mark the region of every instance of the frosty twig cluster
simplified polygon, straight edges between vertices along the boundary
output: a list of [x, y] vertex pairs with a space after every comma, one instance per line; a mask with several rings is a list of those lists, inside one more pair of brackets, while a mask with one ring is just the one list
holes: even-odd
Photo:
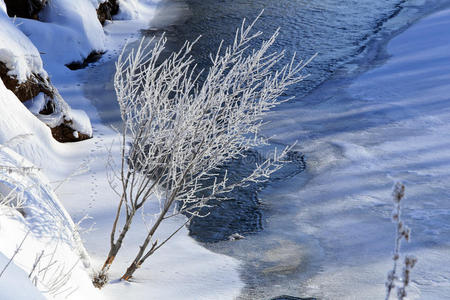
[[394, 186], [393, 193], [394, 208], [392, 216], [392, 220], [396, 225], [396, 236], [393, 257], [394, 264], [393, 265], [393, 269], [388, 272], [386, 284], [386, 295], [385, 299], [389, 300], [392, 290], [397, 286], [397, 296], [399, 300], [403, 300], [407, 296], [406, 289], [410, 281], [410, 272], [418, 260], [412, 256], [405, 256], [403, 271], [400, 277], [397, 273], [398, 260], [400, 259], [400, 250], [402, 238], [409, 242], [411, 232], [410, 228], [404, 225], [401, 219], [401, 201], [405, 194], [405, 186], [399, 182]]
[[[126, 56], [122, 53], [116, 65], [117, 69], [114, 82], [123, 122], [121, 133], [121, 161], [117, 164], [111, 158], [110, 184], [120, 199], [110, 237], [110, 250], [101, 273], [106, 273], [118, 252], [136, 214], [151, 197], [160, 196], [160, 209], [152, 222], [135, 258], [121, 279], [129, 280], [137, 268], [194, 217], [201, 217], [199, 208], [207, 206], [209, 201], [245, 184], [267, 180], [271, 174], [281, 167], [291, 146], [285, 148], [256, 166], [250, 175], [237, 182], [230, 182], [227, 174], [218, 177], [218, 168], [228, 161], [243, 156], [247, 149], [267, 143], [267, 139], [258, 135], [265, 113], [280, 103], [279, 97], [293, 84], [306, 78], [300, 73], [308, 62], [296, 62], [295, 55], [288, 64], [280, 67], [279, 63], [285, 53], [269, 52], [278, 35], [278, 30], [267, 40], [263, 41], [258, 49], [251, 49], [249, 45], [261, 36], [262, 32], [252, 33], [256, 20], [248, 26], [244, 21], [236, 33], [234, 42], [226, 48], [222, 43], [215, 55], [210, 55], [212, 64], [203, 80], [199, 80], [201, 72], [197, 72], [191, 52], [195, 42], [186, 42], [180, 50], [161, 62], [160, 56], [165, 48], [167, 38], [153, 39], [147, 45], [142, 41], [139, 47]], [[153, 240], [156, 231], [162, 222], [181, 213], [188, 216], [186, 222], [163, 240]]]

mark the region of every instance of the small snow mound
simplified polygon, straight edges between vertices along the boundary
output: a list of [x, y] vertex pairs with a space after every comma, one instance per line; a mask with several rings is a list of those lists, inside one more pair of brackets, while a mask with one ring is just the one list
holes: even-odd
[[[134, 0], [120, 0], [119, 10], [118, 14], [113, 19], [120, 20], [140, 20], [144, 19], [150, 15], [154, 15], [154, 7], [155, 3], [160, 1], [150, 1], [140, 0], [142, 1]], [[151, 20], [146, 20], [149, 21]]]
[[71, 126], [74, 130], [92, 137], [93, 133], [91, 124], [90, 120], [85, 111], [81, 110], [71, 109], [71, 116], [72, 126]]
[[4, 2], [1, 0], [0, 8], [0, 62], [3, 62], [10, 71], [8, 73], [9, 76], [15, 76], [19, 83], [23, 83], [33, 74], [37, 74], [44, 78], [49, 77], [43, 68], [43, 64], [39, 52], [27, 36], [20, 31], [7, 15], [4, 9]]

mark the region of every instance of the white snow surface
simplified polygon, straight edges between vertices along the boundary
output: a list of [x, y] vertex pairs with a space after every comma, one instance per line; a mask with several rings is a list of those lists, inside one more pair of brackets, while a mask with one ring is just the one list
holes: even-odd
[[4, 63], [9, 70], [8, 75], [15, 76], [19, 82], [23, 82], [33, 74], [38, 74], [45, 78], [49, 77], [43, 68], [43, 64], [39, 52], [32, 42], [28, 39], [26, 35], [21, 32], [11, 20], [6, 13], [3, 0], [0, 0], [0, 29], [0, 61]]
[[105, 51], [105, 47], [104, 43], [105, 39], [103, 29], [97, 17], [96, 9], [90, 0], [51, 0], [39, 14], [40, 21], [28, 19], [19, 18], [20, 22], [19, 28], [29, 37], [43, 55], [43, 60], [48, 63], [51, 62], [64, 65], [72, 62], [81, 62], [93, 51], [100, 52]]
[[[35, 285], [47, 298], [70, 299], [79, 299], [86, 296], [99, 298], [100, 294], [90, 283], [89, 273], [90, 261], [72, 219], [57, 198], [47, 180], [39, 170], [33, 168], [33, 164], [7, 147], [1, 146], [0, 151], [1, 172], [0, 177], [0, 192], [4, 197], [12, 192], [17, 194], [24, 202], [21, 210], [25, 218], [16, 210], [0, 205], [0, 250], [6, 257], [11, 258], [23, 239], [24, 242], [14, 259], [14, 263], [30, 275], [37, 257], [43, 251], [43, 256], [34, 274], [38, 278]], [[14, 294], [13, 285], [0, 290], [2, 295]], [[60, 280], [66, 276], [66, 282], [58, 289], [53, 290], [55, 282]], [[30, 299], [26, 297], [22, 298], [18, 295], [10, 299]], [[28, 168], [28, 171], [21, 171], [20, 168]], [[48, 271], [39, 272], [38, 270], [43, 270], [47, 267]], [[4, 274], [5, 278], [12, 275]]]
[[9, 113], [3, 114], [0, 120], [0, 144], [7, 145], [25, 157], [39, 167], [41, 167], [41, 164], [51, 160], [52, 155], [56, 152], [58, 148], [63, 147], [53, 139], [49, 128], [35, 117], [17, 98], [11, 91], [7, 89], [0, 79], [0, 111]]
[[412, 271], [412, 281], [408, 290], [408, 299], [447, 299], [450, 294], [450, 167], [450, 8], [424, 18], [391, 40], [387, 45], [388, 58], [384, 63], [359, 76], [349, 84], [338, 78], [324, 85], [301, 102], [286, 104], [269, 116], [271, 122], [264, 132], [283, 144], [299, 140], [299, 150], [306, 154], [307, 168], [305, 173], [265, 193], [265, 197], [274, 201], [286, 199], [297, 212], [293, 221], [300, 235], [306, 235], [319, 242], [320, 250], [314, 251], [315, 268], [313, 277], [301, 283], [302, 295], [313, 296], [323, 299], [379, 299], [384, 297], [386, 276], [392, 265], [391, 255], [394, 247], [395, 228], [390, 219], [392, 210], [391, 189], [394, 182], [400, 179], [406, 186], [406, 198], [403, 202], [403, 222], [412, 229], [412, 242], [403, 244], [402, 253], [415, 255], [419, 262]]
[[6, 13], [7, 12], [6, 7], [4, 0], [0, 0], [0, 10], [2, 10]]
[[154, 14], [155, 9], [154, 8], [156, 4], [163, 0], [121, 0], [120, 2], [118, 14], [113, 17], [113, 19], [118, 20], [134, 20], [151, 21], [146, 17], [150, 14]]
[[[0, 288], [3, 299], [23, 299], [44, 300], [45, 298], [40, 292], [32, 283], [23, 269], [19, 268], [13, 261], [5, 270], [4, 275], [0, 279]], [[4, 254], [0, 253], [0, 270], [2, 270], [7, 264], [9, 260]]]

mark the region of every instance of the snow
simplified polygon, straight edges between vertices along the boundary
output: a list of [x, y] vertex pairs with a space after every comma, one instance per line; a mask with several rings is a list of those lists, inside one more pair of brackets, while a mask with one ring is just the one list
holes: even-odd
[[[38, 170], [33, 168], [31, 163], [10, 149], [2, 146], [0, 150], [0, 159], [3, 172], [0, 176], [0, 192], [4, 197], [12, 191], [25, 200], [20, 211], [24, 216], [17, 210], [4, 206], [0, 206], [0, 238], [2, 242], [0, 246], [0, 252], [8, 257], [12, 257], [18, 246], [24, 241], [18, 253], [14, 258], [14, 263], [21, 268], [29, 275], [32, 270], [36, 259], [43, 250], [45, 252], [34, 275], [37, 279], [36, 287], [43, 293], [61, 298], [78, 299], [82, 296], [100, 297], [99, 291], [92, 286], [88, 274], [90, 263], [89, 257], [83, 246], [75, 225], [67, 212], [56, 197], [44, 175]], [[54, 287], [54, 282], [66, 278], [59, 288]], [[48, 266], [48, 271], [39, 273], [39, 269], [43, 270]], [[21, 168], [29, 169], [25, 171], [17, 170]], [[12, 292], [7, 288], [6, 293]]]
[[47, 115], [40, 115], [39, 112], [44, 108], [47, 101], [46, 97], [43, 92], [33, 98], [23, 103], [31, 113], [38, 117], [38, 119], [45, 123], [50, 127], [55, 127], [61, 124], [65, 121], [69, 121], [73, 130], [92, 136], [93, 134], [92, 130], [92, 126], [89, 118], [85, 111], [78, 109], [71, 109], [63, 99], [58, 94], [57, 97], [58, 101], [56, 103], [56, 110], [53, 114]]
[[51, 0], [39, 14], [40, 21], [27, 19], [19, 19], [20, 23], [19, 28], [27, 35], [40, 51], [43, 55], [44, 62], [50, 60], [59, 64], [65, 64], [82, 61], [93, 51], [101, 52], [105, 50], [103, 28], [98, 20], [95, 8], [90, 0]]
[[97, 9], [101, 3], [103, 3], [107, 1], [108, 0], [90, 0], [94, 8]]
[[7, 13], [5, 12], [7, 12], [6, 7], [4, 0], [0, 0], [0, 9], [4, 11], [3, 12]]
[[46, 103], [45, 94], [41, 92], [35, 97], [34, 98], [24, 102], [24, 104], [31, 113], [35, 115], [39, 114], [40, 111], [44, 108]]
[[[39, 291], [31, 282], [28, 277], [28, 275], [13, 262], [12, 262], [5, 271], [5, 272], [0, 279], [0, 289], [2, 292], [2, 296], [5, 299], [16, 299], [18, 300], [23, 299], [44, 300], [44, 297]], [[0, 271], [8, 264], [9, 259], [0, 252]]]
[[[282, 242], [276, 252], [267, 253], [266, 260], [282, 255], [289, 265], [294, 257], [299, 266], [310, 266], [302, 259], [311, 259], [314, 270], [305, 270], [311, 277], [298, 283], [304, 295], [327, 299], [378, 299], [383, 297], [386, 274], [392, 264], [391, 257], [395, 228], [390, 221], [391, 209], [390, 191], [394, 180], [401, 180], [407, 185], [403, 219], [413, 232], [412, 243], [403, 247], [402, 252], [414, 254], [420, 260], [412, 272], [412, 283], [408, 291], [411, 299], [445, 299], [450, 293], [449, 274], [450, 209], [448, 201], [450, 194], [449, 150], [450, 130], [450, 10], [444, 10], [422, 20], [392, 40], [387, 49], [389, 56], [383, 64], [352, 80], [335, 80], [325, 84], [301, 102], [287, 103], [268, 117], [273, 122], [264, 129], [267, 135], [276, 134], [275, 141], [287, 144], [299, 139], [298, 150], [306, 154], [307, 166], [306, 172], [264, 192], [263, 197], [289, 203], [292, 233], [310, 237], [316, 242], [300, 246], [287, 245], [300, 253], [296, 257]], [[78, 261], [68, 284], [71, 288], [79, 286], [68, 299], [137, 299], [151, 296], [156, 299], [232, 299], [238, 297], [243, 284], [239, 277], [240, 261], [207, 250], [190, 238], [185, 228], [137, 271], [135, 281], [130, 283], [117, 280], [134, 255], [145, 231], [145, 225], [141, 219], [133, 225], [140, 229], [131, 231], [111, 270], [111, 283], [99, 291], [92, 288], [88, 274], [100, 267], [106, 256], [108, 237], [117, 200], [107, 182], [106, 159], [108, 155], [119, 156], [116, 134], [101, 119], [93, 104], [96, 100], [113, 107], [114, 99], [91, 91], [107, 91], [111, 74], [97, 70], [109, 70], [125, 40], [141, 26], [148, 26], [156, 12], [156, 2], [124, 0], [119, 19], [136, 19], [109, 22], [103, 31], [94, 17], [96, 0], [83, 0], [76, 11], [74, 1], [52, 0], [53, 5], [45, 13], [47, 23], [20, 19], [20, 27], [30, 38], [42, 54], [45, 67], [55, 85], [71, 107], [79, 129], [88, 130], [87, 117], [91, 118], [93, 139], [68, 145], [54, 142], [48, 127], [36, 119], [0, 81], [0, 111], [8, 111], [0, 120], [0, 164], [35, 166], [41, 168], [30, 176], [18, 173], [0, 179], [3, 194], [14, 185], [27, 192], [26, 219], [14, 209], [0, 207], [0, 270], [30, 228], [23, 248], [0, 281], [0, 298], [28, 299], [39, 294], [26, 278], [39, 251], [57, 249], [56, 260], [66, 267]], [[36, 49], [0, 9], [0, 47], [16, 47], [21, 55], [4, 54], [19, 76], [26, 78], [28, 72], [41, 69]], [[100, 49], [109, 51], [92, 69], [70, 71], [62, 65]], [[81, 231], [82, 247], [70, 219], [81, 220], [87, 214], [91, 217], [80, 225], [93, 230]], [[186, 220], [182, 216], [167, 223], [159, 234], [168, 233]], [[42, 96], [38, 96], [29, 107], [42, 104]], [[27, 296], [15, 291], [18, 283]], [[23, 42], [13, 44], [10, 34]], [[90, 268], [84, 246], [91, 257]], [[31, 59], [31, 64], [20, 60], [24, 57]], [[58, 12], [71, 13], [65, 17]]]
[[275, 201], [283, 199], [291, 203], [296, 230], [300, 236], [308, 236], [318, 242], [317, 249], [310, 249], [315, 255], [310, 259], [317, 263], [311, 271], [316, 274], [300, 283], [302, 294], [323, 299], [380, 299], [385, 293], [384, 284], [388, 270], [392, 268], [391, 254], [393, 250], [395, 229], [390, 219], [392, 209], [391, 192], [393, 182], [400, 180], [406, 184], [406, 198], [403, 204], [403, 220], [412, 230], [412, 241], [402, 247], [402, 253], [415, 255], [419, 262], [412, 271], [412, 284], [407, 290], [409, 299], [446, 299], [450, 293], [450, 256], [448, 251], [450, 236], [448, 221], [450, 217], [450, 171], [449, 167], [450, 111], [450, 8], [423, 19], [393, 39], [388, 44], [386, 61], [354, 79], [338, 77], [323, 85], [302, 101], [285, 105], [270, 116], [271, 124], [267, 126], [265, 134], [272, 135], [277, 142], [288, 143], [299, 140], [298, 150], [306, 154], [307, 171], [302, 175], [266, 192], [265, 197]]
[[39, 52], [33, 44], [14, 24], [7, 15], [4, 9], [4, 4], [3, 0], [1, 2], [2, 9], [0, 9], [0, 62], [3, 62], [9, 70], [8, 75], [15, 76], [19, 82], [23, 82], [33, 74], [38, 74], [45, 78], [49, 77], [45, 71], [44, 72], [42, 61]]
[[72, 109], [71, 111], [72, 123], [71, 125], [73, 129], [74, 129], [79, 132], [87, 134], [91, 137], [93, 135], [92, 128], [89, 117], [87, 115], [85, 111]]
[[153, 14], [155, 10], [154, 5], [162, 0], [122, 0], [119, 7], [119, 11], [117, 15], [113, 17], [116, 20], [143, 20], [150, 21], [146, 18], [149, 14]]
[[8, 114], [4, 114], [0, 120], [0, 144], [6, 144], [34, 163], [38, 166], [43, 162], [49, 161], [52, 154], [57, 148], [57, 142], [52, 138], [50, 130], [46, 125], [41, 122], [29, 111], [25, 107], [10, 90], [6, 89], [2, 81], [0, 81], [0, 111], [8, 111]]

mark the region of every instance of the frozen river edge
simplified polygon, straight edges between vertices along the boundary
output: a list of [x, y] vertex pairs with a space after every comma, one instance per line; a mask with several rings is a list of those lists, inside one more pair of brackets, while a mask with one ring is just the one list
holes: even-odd
[[284, 184], [267, 190], [263, 197], [272, 201], [289, 201], [294, 212], [291, 229], [318, 242], [318, 249], [305, 249], [303, 257], [312, 261], [318, 273], [299, 282], [298, 290], [304, 295], [327, 299], [379, 299], [384, 293], [384, 282], [390, 266], [395, 227], [390, 222], [391, 206], [390, 193], [394, 181], [401, 180], [406, 184], [407, 192], [403, 219], [413, 229], [413, 241], [402, 250], [419, 258], [419, 263], [413, 271], [413, 281], [409, 296], [413, 299], [443, 299], [449, 294], [448, 249], [450, 234], [448, 223], [450, 216], [448, 177], [450, 118], [450, 33], [449, 20], [450, 10], [445, 9], [424, 18], [392, 39], [386, 46], [387, 57], [382, 65], [375, 66], [355, 78], [337, 78], [327, 82], [301, 101], [288, 104], [270, 115], [271, 124], [266, 127], [266, 134], [275, 136], [276, 141], [285, 144], [300, 141], [298, 150], [305, 153], [307, 164], [306, 172]]

